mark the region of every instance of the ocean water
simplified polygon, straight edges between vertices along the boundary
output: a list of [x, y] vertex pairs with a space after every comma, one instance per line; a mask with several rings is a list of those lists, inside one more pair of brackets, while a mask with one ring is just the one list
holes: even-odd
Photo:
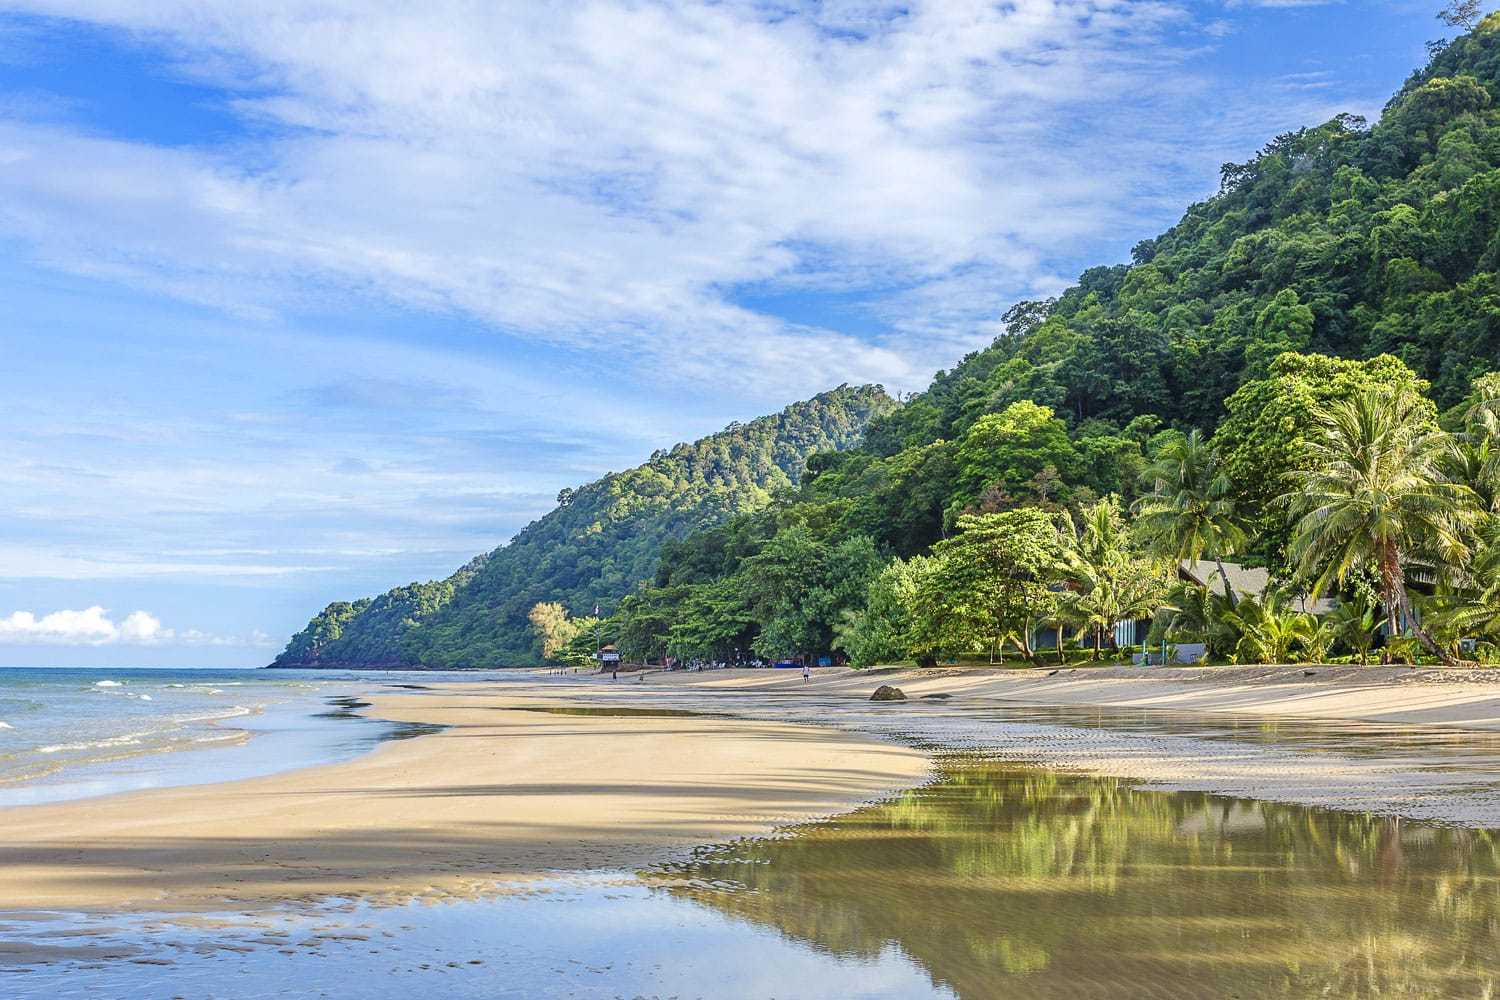
[[346, 759], [366, 751], [384, 740], [418, 734], [421, 728], [358, 716], [358, 693], [446, 679], [505, 679], [505, 673], [351, 672], [196, 669], [83, 669], [36, 667], [0, 669], [0, 807], [76, 799], [131, 790], [237, 779]]

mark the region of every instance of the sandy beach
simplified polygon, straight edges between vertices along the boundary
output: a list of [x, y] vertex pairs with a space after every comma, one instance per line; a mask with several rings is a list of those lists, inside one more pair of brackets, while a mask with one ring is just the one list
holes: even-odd
[[[921, 782], [932, 772], [932, 748], [974, 748], [1026, 762], [1137, 779], [1167, 789], [1205, 791], [1485, 827], [1500, 826], [1500, 796], [1492, 787], [1500, 750], [1500, 676], [1375, 668], [1140, 670], [1111, 668], [1057, 672], [818, 670], [807, 683], [793, 671], [737, 670], [649, 675], [546, 677], [501, 684], [446, 684], [425, 691], [374, 697], [367, 715], [446, 726], [440, 733], [384, 745], [358, 760], [234, 782], [174, 788], [5, 810], [6, 842], [0, 849], [0, 895], [11, 909], [186, 911], [238, 909], [339, 896], [395, 900], [465, 895], [562, 872], [634, 868], [703, 845], [771, 832], [782, 825], [836, 813]], [[1250, 742], [1174, 732], [1173, 721], [1207, 718], [1285, 722]], [[1144, 732], [1123, 725], [1124, 716], [1055, 717], [1059, 705], [1143, 714], [1161, 724]], [[911, 701], [871, 706], [868, 694], [880, 683], [899, 685]], [[1311, 748], [1298, 743], [1322, 724], [1345, 726]], [[553, 709], [589, 706], [626, 715], [553, 714]], [[1401, 733], [1400, 749], [1365, 741]], [[984, 717], [985, 706], [1005, 707], [1004, 721]]]
[[250, 907], [349, 894], [393, 899], [464, 894], [562, 871], [637, 867], [699, 845], [770, 832], [779, 825], [833, 813], [924, 780], [930, 760], [918, 751], [835, 730], [764, 722], [680, 717], [579, 717], [508, 709], [550, 702], [504, 687], [379, 697], [368, 712], [390, 719], [448, 726], [442, 733], [385, 745], [359, 760], [243, 781], [130, 793], [100, 799], [5, 810], [5, 843], [0, 849], [0, 897], [9, 909], [191, 911]]

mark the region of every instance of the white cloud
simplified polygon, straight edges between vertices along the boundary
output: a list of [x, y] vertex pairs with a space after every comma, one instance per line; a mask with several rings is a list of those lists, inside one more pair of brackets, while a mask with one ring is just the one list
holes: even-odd
[[102, 646], [106, 645], [267, 647], [273, 644], [265, 633], [256, 631], [245, 637], [223, 636], [196, 630], [177, 631], [164, 627], [157, 617], [143, 610], [132, 611], [117, 623], [103, 606], [95, 605], [82, 610], [58, 610], [39, 616], [30, 611], [16, 611], [0, 620], [0, 645]]
[[[517, 5], [320, 3], [33, 2], [33, 10], [121, 28], [159, 44], [186, 74], [243, 91], [235, 112], [265, 127], [258, 137], [217, 149], [153, 146], [18, 119], [0, 129], [0, 224], [49, 264], [257, 317], [343, 294], [474, 316], [506, 333], [564, 345], [601, 347], [633, 367], [681, 376], [774, 380], [782, 396], [868, 378], [911, 389], [930, 376], [934, 345], [951, 354], [980, 342], [1007, 299], [1052, 285], [1047, 259], [1119, 229], [1133, 191], [1156, 186], [1204, 143], [1165, 149], [1150, 134], [1179, 119], [1195, 85], [1166, 37], [1191, 19], [1176, 3], [1055, 0], [808, 5], [770, 14], [762, 3]], [[877, 314], [901, 333], [887, 342], [800, 327], [738, 307], [730, 290], [749, 281], [867, 291]], [[920, 311], [925, 287], [952, 289], [977, 268], [988, 276], [972, 297], [948, 298], [942, 316]]]
[[17, 611], [0, 620], [0, 643], [15, 644], [81, 645], [130, 644], [150, 645], [170, 641], [174, 634], [171, 629], [164, 629], [158, 619], [144, 611], [133, 611], [117, 624], [105, 608], [95, 605], [83, 610], [58, 610], [39, 617], [29, 611]]

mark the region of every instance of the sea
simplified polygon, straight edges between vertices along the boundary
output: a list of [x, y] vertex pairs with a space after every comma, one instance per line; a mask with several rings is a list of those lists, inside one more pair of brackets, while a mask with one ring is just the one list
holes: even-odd
[[358, 695], [388, 687], [394, 692], [441, 680], [504, 680], [518, 675], [501, 671], [446, 673], [427, 671], [310, 671], [306, 670], [0, 667], [0, 807], [64, 801], [134, 790], [240, 779], [349, 759], [386, 740], [420, 734], [423, 728], [361, 716]]

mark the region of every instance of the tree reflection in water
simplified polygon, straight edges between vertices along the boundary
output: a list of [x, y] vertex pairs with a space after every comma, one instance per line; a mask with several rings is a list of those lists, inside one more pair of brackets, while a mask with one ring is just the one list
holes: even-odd
[[665, 891], [778, 930], [842, 956], [871, 956], [897, 946], [960, 997], [1452, 997], [1488, 997], [1500, 992], [1500, 863], [1495, 832], [1447, 829], [1386, 818], [1195, 794], [1141, 790], [1122, 780], [1066, 774], [973, 759], [954, 759], [941, 781], [830, 822], [808, 825], [786, 838], [747, 842], [702, 854], [694, 862], [653, 874]]

